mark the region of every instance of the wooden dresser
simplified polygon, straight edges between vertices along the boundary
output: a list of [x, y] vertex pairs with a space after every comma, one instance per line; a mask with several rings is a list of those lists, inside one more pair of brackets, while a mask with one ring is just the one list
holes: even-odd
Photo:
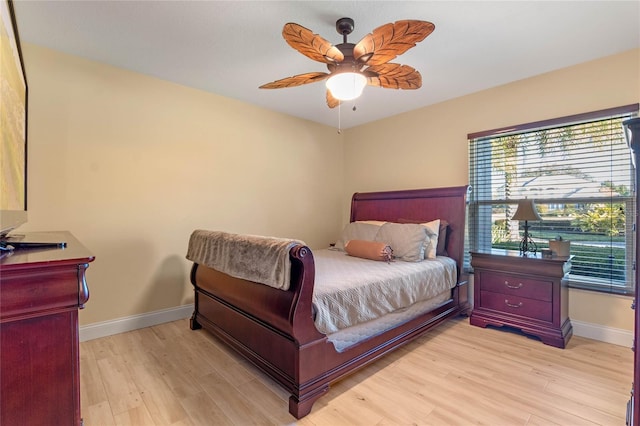
[[489, 252], [472, 252], [472, 265], [474, 272], [474, 308], [470, 318], [470, 324], [482, 327], [489, 325], [514, 327], [527, 334], [536, 336], [549, 345], [564, 348], [572, 335], [572, 327], [568, 314], [568, 291], [565, 276], [570, 272], [570, 257], [541, 258], [540, 254], [523, 257], [517, 251], [493, 250]]
[[29, 237], [44, 241], [66, 241], [66, 248], [38, 248], [18, 249], [0, 259], [0, 420], [1, 426], [40, 425], [78, 425], [82, 423], [80, 412], [78, 316], [78, 311], [90, 297], [84, 274], [89, 262], [94, 260], [94, 256], [68, 232], [55, 233], [30, 233]]

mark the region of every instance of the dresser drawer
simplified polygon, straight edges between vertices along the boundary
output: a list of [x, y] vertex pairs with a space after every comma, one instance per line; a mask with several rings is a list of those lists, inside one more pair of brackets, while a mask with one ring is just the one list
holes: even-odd
[[547, 302], [551, 302], [553, 294], [553, 281], [547, 281], [539, 279], [534, 279], [523, 276], [505, 273], [482, 271], [480, 274], [480, 283], [481, 291], [487, 291], [504, 294], [505, 295], [521, 297]]
[[79, 286], [77, 269], [61, 268], [50, 268], [25, 272], [21, 274], [7, 273], [2, 275], [2, 287], [0, 293], [0, 317], [2, 321], [27, 315], [32, 316], [36, 313], [54, 309], [77, 307]]
[[552, 303], [521, 297], [508, 295], [486, 291], [481, 291], [481, 300], [482, 308], [488, 309], [534, 319], [550, 322], [552, 322]]

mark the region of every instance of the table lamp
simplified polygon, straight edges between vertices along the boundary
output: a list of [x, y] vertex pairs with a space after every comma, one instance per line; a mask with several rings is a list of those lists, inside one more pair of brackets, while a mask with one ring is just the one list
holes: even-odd
[[529, 253], [537, 253], [537, 246], [529, 234], [529, 228], [528, 221], [537, 221], [542, 220], [537, 211], [533, 200], [527, 199], [519, 200], [516, 212], [511, 220], [524, 221], [524, 236], [520, 243], [520, 255], [525, 256]]

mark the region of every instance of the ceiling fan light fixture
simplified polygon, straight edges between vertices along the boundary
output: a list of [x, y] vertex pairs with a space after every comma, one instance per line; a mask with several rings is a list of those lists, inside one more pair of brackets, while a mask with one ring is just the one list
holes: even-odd
[[326, 65], [329, 72], [308, 72], [281, 79], [259, 86], [260, 89], [278, 89], [299, 86], [326, 80], [325, 100], [329, 108], [338, 107], [342, 101], [354, 100], [361, 95], [366, 85], [392, 89], [419, 89], [422, 84], [422, 78], [419, 72], [410, 66], [390, 62], [428, 36], [435, 28], [434, 23], [418, 20], [401, 20], [380, 26], [366, 35], [356, 44], [347, 42], [347, 36], [353, 32], [354, 22], [352, 18], [339, 18], [336, 23], [336, 29], [343, 39], [342, 43], [334, 45], [319, 35], [301, 25], [290, 22], [284, 25], [282, 35], [287, 44], [308, 58]]
[[367, 83], [366, 77], [360, 73], [354, 72], [342, 72], [333, 75], [327, 80], [326, 85], [327, 88], [331, 93], [333, 97], [341, 101], [346, 101], [356, 99], [362, 94], [363, 90]]

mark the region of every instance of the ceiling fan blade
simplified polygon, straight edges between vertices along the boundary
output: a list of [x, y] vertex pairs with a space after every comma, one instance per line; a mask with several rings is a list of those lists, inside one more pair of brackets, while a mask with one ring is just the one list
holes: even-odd
[[340, 100], [336, 99], [327, 88], [326, 93], [326, 101], [329, 108], [333, 108], [337, 107], [340, 103]]
[[[422, 84], [422, 79], [420, 73], [411, 66], [403, 65], [392, 63], [386, 63], [386, 64], [371, 66], [367, 68], [366, 72], [369, 76], [367, 77], [368, 85], [396, 89], [412, 90], [420, 88]], [[376, 73], [377, 76], [371, 74]]]
[[282, 35], [287, 43], [296, 50], [309, 58], [316, 61], [324, 63], [330, 63], [341, 62], [345, 59], [343, 53], [336, 47], [322, 37], [314, 33], [310, 30], [295, 23], [287, 23], [283, 28]]
[[326, 79], [329, 75], [328, 73], [320, 72], [311, 72], [309, 73], [301, 74], [285, 78], [278, 80], [259, 86], [260, 89], [275, 89], [299, 86], [320, 81]]
[[393, 23], [389, 23], [375, 29], [360, 40], [353, 49], [354, 58], [369, 65], [378, 65], [387, 63], [414, 46], [419, 42], [423, 40], [434, 31], [435, 25], [431, 22], [416, 20], [403, 20]]

